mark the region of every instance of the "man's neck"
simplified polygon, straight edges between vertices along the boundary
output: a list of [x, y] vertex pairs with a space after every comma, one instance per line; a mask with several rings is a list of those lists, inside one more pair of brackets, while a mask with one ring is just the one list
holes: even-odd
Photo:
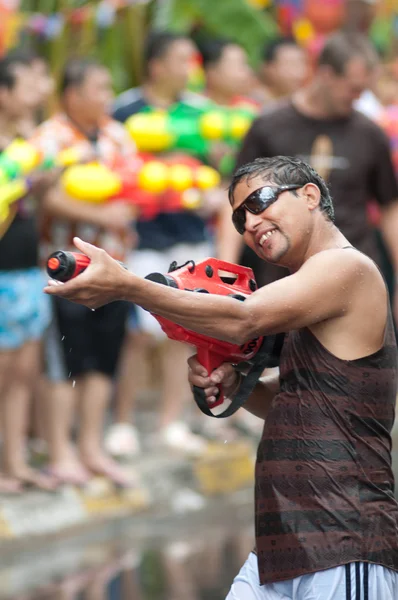
[[230, 106], [234, 99], [235, 98], [235, 94], [232, 95], [228, 93], [224, 93], [223, 91], [210, 88], [206, 88], [206, 95], [211, 101], [220, 106]]
[[179, 100], [178, 94], [168, 89], [163, 85], [147, 81], [142, 87], [144, 95], [148, 102], [152, 105], [160, 109], [166, 109], [173, 105]]
[[96, 134], [99, 128], [100, 124], [97, 119], [91, 119], [83, 117], [79, 114], [75, 114], [73, 111], [69, 111], [65, 108], [65, 113], [68, 118], [73, 125], [82, 133], [89, 138]]
[[319, 213], [318, 218], [308, 244], [302, 251], [301, 255], [289, 264], [284, 266], [288, 267], [291, 273], [298, 271], [305, 262], [313, 256], [321, 252], [326, 250], [343, 248], [351, 245], [349, 241], [345, 238], [338, 228], [330, 221], [325, 219], [323, 215]]
[[10, 118], [10, 116], [5, 113], [0, 112], [0, 148], [2, 149], [14, 140], [20, 133], [19, 127], [20, 121], [14, 118]]
[[331, 119], [335, 116], [330, 111], [326, 105], [324, 96], [317, 82], [315, 81], [310, 84], [293, 95], [292, 102], [299, 111], [306, 116], [316, 119]]

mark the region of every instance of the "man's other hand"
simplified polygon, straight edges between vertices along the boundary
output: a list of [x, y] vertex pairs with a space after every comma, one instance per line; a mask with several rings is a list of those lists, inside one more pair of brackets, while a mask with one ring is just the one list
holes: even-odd
[[228, 397], [236, 391], [239, 376], [233, 367], [230, 363], [224, 363], [209, 375], [207, 371], [199, 362], [195, 354], [188, 359], [188, 379], [191, 386], [196, 386], [204, 389], [207, 401], [210, 406], [215, 402], [218, 391], [218, 385], [221, 384], [223, 388], [224, 396]]

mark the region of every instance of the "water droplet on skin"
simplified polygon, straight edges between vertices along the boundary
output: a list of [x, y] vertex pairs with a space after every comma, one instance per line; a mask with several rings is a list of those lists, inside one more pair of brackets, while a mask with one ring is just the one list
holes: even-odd
[[76, 382], [77, 381], [73, 380], [72, 387], [74, 388], [76, 384]]

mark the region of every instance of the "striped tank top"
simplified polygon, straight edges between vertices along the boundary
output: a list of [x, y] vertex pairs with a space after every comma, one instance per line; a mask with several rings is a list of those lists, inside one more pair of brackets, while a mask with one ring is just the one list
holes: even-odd
[[258, 450], [256, 466], [256, 544], [261, 584], [283, 580], [357, 561], [375, 563], [398, 571], [398, 504], [394, 497], [394, 479], [391, 467], [391, 431], [394, 421], [397, 384], [397, 350], [392, 318], [389, 310], [383, 347], [372, 355], [352, 361], [339, 359], [330, 353], [308, 329], [293, 331], [286, 336], [280, 363], [280, 392], [274, 399], [265, 423], [263, 434]]

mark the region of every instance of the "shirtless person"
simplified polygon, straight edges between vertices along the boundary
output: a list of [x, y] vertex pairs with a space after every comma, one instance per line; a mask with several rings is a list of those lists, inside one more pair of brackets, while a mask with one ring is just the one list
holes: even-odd
[[[103, 251], [76, 239], [77, 248], [91, 257], [92, 265], [79, 277], [61, 286], [51, 282], [45, 291], [95, 308], [121, 297], [202, 334], [239, 344], [260, 335], [287, 332], [278, 375], [264, 374], [244, 408], [266, 420], [258, 452], [256, 470], [256, 556], [252, 552], [233, 584], [227, 600], [286, 599], [342, 600], [360, 596], [369, 600], [395, 600], [398, 587], [398, 506], [394, 497], [390, 450], [397, 382], [397, 352], [386, 286], [374, 262], [353, 248], [333, 223], [333, 205], [326, 183], [311, 167], [297, 158], [278, 157], [259, 159], [238, 169], [229, 188], [234, 224], [246, 243], [264, 260], [289, 268], [291, 275], [257, 290], [243, 304], [227, 297], [181, 291], [144, 280], [124, 270]], [[209, 376], [194, 358], [190, 359], [190, 383], [205, 388], [210, 405], [214, 399], [217, 383], [222, 382], [227, 396], [236, 390], [238, 378], [231, 365], [223, 365]]]

